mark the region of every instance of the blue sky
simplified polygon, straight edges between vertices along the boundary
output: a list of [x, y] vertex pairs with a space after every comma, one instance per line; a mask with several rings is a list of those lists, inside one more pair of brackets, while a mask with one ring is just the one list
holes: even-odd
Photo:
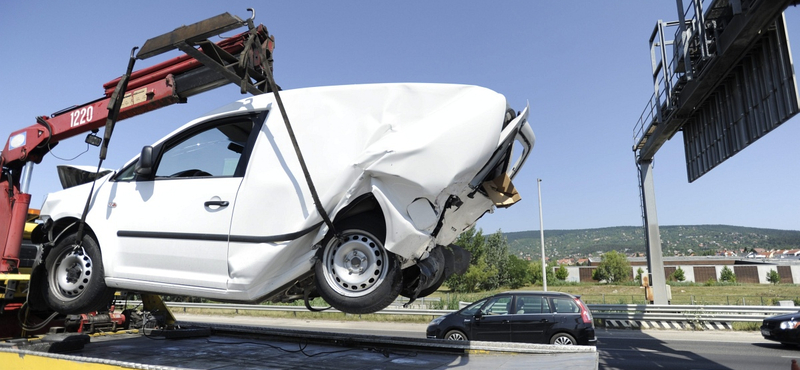
[[[564, 2], [526, 1], [294, 1], [290, 2], [216, 1], [123, 2], [105, 1], [55, 2], [31, 0], [0, 4], [0, 59], [1, 110], [0, 136], [35, 123], [34, 118], [98, 98], [103, 94], [102, 84], [123, 74], [131, 48], [167, 31], [225, 12], [248, 18], [247, 7], [256, 8], [256, 23], [263, 23], [276, 38], [275, 78], [284, 89], [325, 85], [389, 82], [435, 82], [473, 84], [488, 87], [505, 95], [513, 108], [521, 109], [530, 101], [530, 121], [537, 136], [536, 148], [515, 183], [523, 198], [519, 204], [484, 217], [478, 224], [485, 232], [539, 230], [537, 178], [541, 178], [545, 230], [641, 225], [637, 175], [632, 148], [632, 129], [652, 92], [648, 39], [657, 20], [677, 20], [676, 3], [669, 1]], [[681, 135], [677, 135], [656, 154], [654, 175], [659, 224], [666, 225], [721, 224], [767, 228], [800, 230], [800, 198], [797, 194], [800, 175], [799, 118], [794, 118], [690, 185], [687, 180]], [[175, 105], [118, 123], [104, 166], [116, 169], [148, 145], [184, 123], [212, 109], [242, 97], [234, 85], [191, 98], [187, 104]], [[35, 168], [31, 185], [32, 207], [38, 208], [47, 193], [61, 189], [54, 166], [68, 162], [51, 155]], [[87, 148], [81, 136], [58, 144], [53, 153], [61, 158], [73, 158]], [[785, 12], [791, 41], [800, 41], [800, 9], [792, 7]], [[97, 166], [98, 150], [92, 146], [87, 154], [67, 163]], [[137, 62], [137, 69], [160, 62], [162, 58]], [[800, 45], [794, 45], [794, 60], [800, 60]]]

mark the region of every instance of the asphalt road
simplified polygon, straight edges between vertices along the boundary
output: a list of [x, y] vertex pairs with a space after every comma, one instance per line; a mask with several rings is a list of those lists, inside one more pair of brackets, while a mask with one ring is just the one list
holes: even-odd
[[[606, 329], [600, 328], [597, 333], [598, 341], [599, 369], [615, 370], [665, 369], [710, 370], [730, 370], [790, 369], [792, 359], [800, 360], [800, 348], [785, 347], [778, 343], [764, 340], [758, 332], [713, 331], [644, 330]], [[178, 320], [275, 327], [298, 330], [307, 330], [418, 338], [424, 338], [426, 324], [383, 323], [377, 322], [300, 320], [268, 318], [207, 316], [201, 315], [186, 315], [175, 313]]]
[[600, 369], [614, 370], [619, 369], [684, 369], [709, 370], [738, 369], [747, 370], [756, 369], [790, 369], [792, 359], [800, 359], [800, 350], [783, 346], [778, 343], [764, 340], [758, 332], [711, 331], [695, 332], [691, 331], [655, 330], [634, 331], [630, 330], [611, 330], [601, 329], [598, 333], [598, 349], [600, 360]]

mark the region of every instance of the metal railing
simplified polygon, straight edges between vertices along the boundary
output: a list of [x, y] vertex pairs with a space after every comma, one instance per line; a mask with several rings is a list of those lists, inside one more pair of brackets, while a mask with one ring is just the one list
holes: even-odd
[[711, 321], [734, 322], [760, 322], [767, 317], [781, 314], [798, 312], [798, 307], [782, 306], [742, 306], [720, 305], [634, 305], [588, 304], [594, 318], [609, 320], [632, 320], [655, 321], [694, 321], [707, 322]]
[[[730, 322], [759, 322], [767, 317], [781, 314], [798, 312], [798, 307], [782, 306], [742, 306], [720, 305], [646, 305], [624, 304], [587, 304], [594, 318], [604, 320], [684, 321], [699, 322], [719, 321]], [[262, 305], [208, 303], [165, 302], [172, 309], [205, 309], [243, 311], [303, 312], [309, 312], [304, 306]], [[454, 310], [426, 309], [388, 308], [374, 313], [385, 315], [410, 315], [438, 317], [452, 312]], [[334, 309], [327, 309], [325, 313], [343, 313]], [[140, 302], [128, 301], [129, 305], [136, 305]], [[461, 302], [462, 307], [469, 303]], [[326, 307], [313, 307], [318, 310]]]

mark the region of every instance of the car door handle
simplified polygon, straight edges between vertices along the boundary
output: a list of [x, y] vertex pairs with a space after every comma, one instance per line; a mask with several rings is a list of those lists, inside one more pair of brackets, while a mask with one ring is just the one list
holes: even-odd
[[228, 201], [217, 200], [219, 201], [206, 201], [204, 204], [205, 207], [216, 206], [222, 207], [226, 207], [230, 204], [229, 203]]

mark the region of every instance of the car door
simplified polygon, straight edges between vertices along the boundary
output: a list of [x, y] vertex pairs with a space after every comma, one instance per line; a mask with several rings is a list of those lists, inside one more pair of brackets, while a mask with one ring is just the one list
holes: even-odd
[[153, 283], [221, 289], [225, 289], [228, 277], [227, 250], [232, 211], [242, 179], [247, 155], [246, 147], [254, 124], [253, 117], [241, 116], [198, 125], [177, 134], [156, 146], [153, 152], [156, 159], [150, 175], [135, 175], [131, 169], [122, 172], [113, 185], [109, 198], [107, 217], [117, 228], [118, 253], [113, 260], [113, 277], [138, 281], [145, 284]]
[[506, 342], [510, 340], [510, 313], [513, 296], [509, 295], [492, 297], [487, 302], [476, 315], [472, 325], [472, 333], [471, 338], [475, 340], [486, 341], [502, 341]]
[[547, 298], [537, 295], [516, 295], [515, 313], [510, 317], [510, 337], [512, 342], [543, 343], [548, 343], [549, 339], [545, 335], [554, 324], [554, 316], [551, 310], [549, 302]]

